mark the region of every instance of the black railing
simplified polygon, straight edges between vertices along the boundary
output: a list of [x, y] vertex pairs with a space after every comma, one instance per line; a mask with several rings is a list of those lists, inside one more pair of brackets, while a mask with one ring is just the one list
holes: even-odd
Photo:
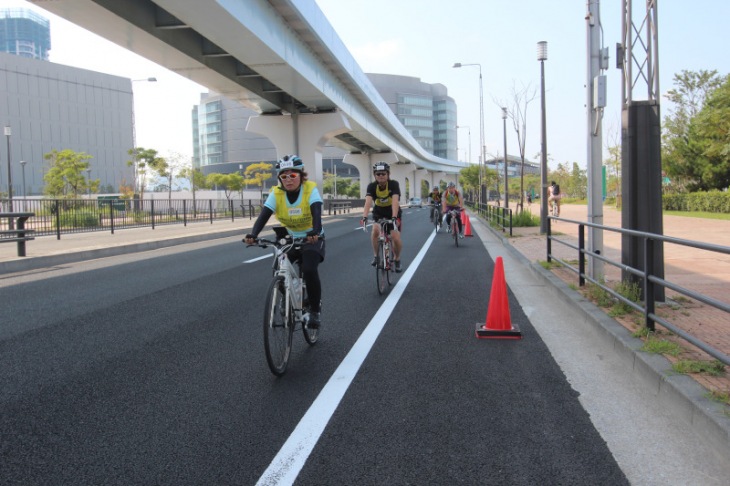
[[[726, 313], [730, 313], [730, 305], [707, 295], [693, 291], [671, 282], [653, 272], [653, 255], [666, 243], [717, 253], [730, 255], [730, 247], [677, 238], [656, 234], [626, 229], [605, 226], [593, 223], [560, 218], [549, 216], [547, 228], [547, 262], [554, 260], [564, 267], [576, 273], [581, 287], [588, 281], [602, 289], [621, 302], [643, 314], [645, 327], [654, 332], [656, 323], [725, 364], [730, 366], [730, 356], [704, 342], [654, 312], [657, 304], [655, 286], [659, 286], [664, 289], [670, 289], [682, 295], [704, 303]], [[617, 233], [643, 241], [643, 268], [636, 268], [610, 259], [603, 255], [586, 249], [585, 227], [590, 227]], [[641, 302], [635, 302], [615, 291], [597, 278], [590, 277], [585, 272], [587, 255], [616, 267], [638, 279], [643, 285]], [[578, 245], [551, 235], [551, 220], [574, 224], [578, 227]], [[553, 242], [576, 250], [578, 255], [578, 268], [555, 256], [552, 248]]]
[[480, 203], [470, 200], [465, 201], [473, 210], [477, 211], [478, 215], [489, 222], [491, 224], [501, 228], [503, 232], [509, 232], [509, 236], [513, 236], [513, 231], [512, 210], [508, 208], [492, 205], [485, 203]]
[[[62, 234], [102, 231], [111, 231], [129, 228], [150, 227], [154, 229], [157, 225], [180, 224], [186, 225], [195, 222], [211, 222], [226, 219], [233, 221], [237, 218], [255, 218], [260, 211], [261, 205], [260, 200], [222, 199], [198, 199], [194, 201], [190, 199], [135, 199], [131, 200], [121, 199], [21, 199], [13, 198], [13, 206], [19, 210], [36, 214], [26, 222], [25, 227], [34, 231], [34, 236], [55, 235], [59, 240]], [[8, 200], [0, 200], [0, 209], [8, 206]], [[1, 226], [7, 222], [0, 222]]]

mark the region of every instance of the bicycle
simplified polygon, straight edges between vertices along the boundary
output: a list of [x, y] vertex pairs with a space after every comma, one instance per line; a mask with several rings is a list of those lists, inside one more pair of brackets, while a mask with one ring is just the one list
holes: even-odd
[[460, 214], [457, 210], [453, 209], [447, 212], [450, 221], [449, 226], [449, 230], [451, 233], [457, 248], [459, 245], [459, 238], [460, 234], [459, 231], [459, 227], [457, 218], [460, 218]]
[[274, 375], [281, 376], [285, 373], [291, 352], [294, 331], [301, 327], [305, 340], [310, 346], [315, 344], [319, 337], [319, 329], [310, 329], [307, 325], [309, 314], [309, 305], [305, 283], [302, 277], [298, 256], [291, 260], [288, 253], [300, 251], [307, 238], [292, 238], [289, 234], [284, 235], [285, 229], [281, 227], [274, 227], [277, 240], [258, 238], [256, 243], [247, 247], [255, 246], [263, 248], [273, 247], [273, 277], [267, 293], [263, 324], [265, 353], [268, 366]]
[[434, 204], [431, 211], [431, 219], [434, 224], [436, 233], [438, 233], [442, 225], [442, 218], [440, 205]]
[[[374, 223], [380, 225], [380, 233], [378, 239], [378, 245], [375, 268], [376, 274], [376, 284], [379, 294], [383, 295], [388, 285], [392, 284], [390, 273], [395, 267], [395, 259], [393, 245], [390, 234], [391, 231], [398, 231], [397, 227], [391, 220], [385, 219], [380, 219]], [[363, 226], [363, 232], [367, 229]]]

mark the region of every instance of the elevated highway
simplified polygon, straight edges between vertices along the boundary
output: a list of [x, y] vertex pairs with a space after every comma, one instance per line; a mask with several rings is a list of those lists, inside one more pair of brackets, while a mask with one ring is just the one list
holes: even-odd
[[454, 180], [465, 163], [439, 158], [425, 151], [403, 126], [362, 71], [313, 0], [221, 0], [214, 2], [185, 0], [29, 0], [41, 7], [197, 83], [257, 111], [260, 115], [250, 120], [247, 130], [269, 137], [279, 154], [296, 153], [303, 157], [312, 176], [322, 183], [322, 149], [327, 142], [348, 152], [344, 161], [357, 167], [361, 174], [361, 189], [371, 180], [370, 168], [375, 162], [386, 161], [393, 167], [392, 176], [403, 185], [407, 179], [417, 189], [424, 179], [431, 185], [441, 180]]

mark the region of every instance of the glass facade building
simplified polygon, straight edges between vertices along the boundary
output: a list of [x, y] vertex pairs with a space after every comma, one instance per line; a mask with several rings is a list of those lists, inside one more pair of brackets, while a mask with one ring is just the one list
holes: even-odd
[[30, 10], [17, 8], [15, 9], [0, 9], [0, 51], [23, 57], [42, 60], [48, 60], [51, 47], [49, 20]]

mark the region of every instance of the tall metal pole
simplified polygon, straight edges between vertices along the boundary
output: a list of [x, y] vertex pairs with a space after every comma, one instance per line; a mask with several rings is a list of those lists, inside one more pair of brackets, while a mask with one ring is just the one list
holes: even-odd
[[507, 108], [503, 107], [502, 108], [503, 128], [504, 150], [504, 176], [505, 180], [504, 184], [505, 202], [505, 208], [509, 208], [508, 194], [508, 164], [507, 147], [506, 128], [507, 112]]
[[484, 184], [483, 183], [483, 168], [486, 162], [486, 153], [484, 129], [484, 113], [483, 90], [483, 79], [482, 75], [481, 64], [477, 63], [456, 63], [452, 66], [455, 68], [459, 68], [467, 66], [477, 66], [479, 69], [479, 87], [480, 109], [480, 150], [479, 173], [478, 179], [479, 183], [478, 203], [481, 205], [483, 201]]
[[547, 60], [547, 41], [540, 41], [537, 45], [538, 56], [541, 66], [541, 118], [542, 122], [541, 135], [541, 182], [540, 205], [540, 218], [541, 222], [540, 229], [541, 234], [547, 234], [547, 217], [548, 213], [547, 194], [547, 174], [548, 176], [547, 155], [546, 124], [545, 82], [544, 67], [544, 61]]
[[26, 161], [22, 160], [21, 159], [20, 163], [22, 170], [22, 195], [24, 200], [26, 197], [26, 192], [25, 173], [25, 169]]
[[[603, 225], [602, 168], [602, 128], [601, 124], [603, 109], [606, 103], [605, 96], [605, 76], [600, 75], [602, 69], [607, 66], [607, 59], [602, 59], [602, 51], [600, 43], [600, 15], [599, 6], [600, 0], [588, 1], [588, 11], [586, 16], [587, 28], [587, 93], [586, 110], [588, 143], [587, 148], [588, 213], [588, 222]], [[588, 230], [588, 249], [590, 253], [603, 254], [603, 229], [591, 227]], [[596, 279], [603, 277], [603, 261], [597, 258], [589, 257], [588, 266], [588, 274]]]

